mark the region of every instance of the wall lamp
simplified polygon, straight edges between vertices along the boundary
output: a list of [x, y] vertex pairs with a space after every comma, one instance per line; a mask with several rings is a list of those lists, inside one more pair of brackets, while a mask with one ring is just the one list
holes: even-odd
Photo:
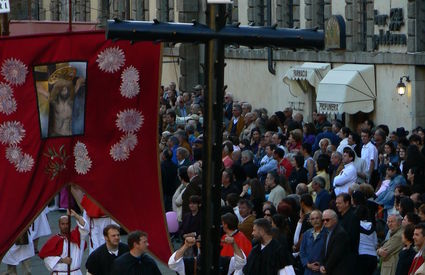
[[400, 79], [399, 83], [397, 85], [396, 90], [397, 88], [397, 93], [401, 96], [405, 94], [406, 92], [406, 86], [404, 82], [403, 83], [403, 78], [405, 78], [406, 82], [409, 83], [410, 83], [410, 81], [409, 76], [402, 76]]

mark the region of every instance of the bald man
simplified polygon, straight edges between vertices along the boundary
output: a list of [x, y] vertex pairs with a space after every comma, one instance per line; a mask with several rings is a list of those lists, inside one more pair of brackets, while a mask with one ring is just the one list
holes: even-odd
[[77, 227], [71, 231], [70, 238], [70, 255], [68, 255], [68, 248], [69, 242], [68, 237], [68, 233], [70, 226], [68, 216], [61, 216], [59, 219], [59, 225], [60, 233], [50, 238], [42, 248], [39, 253], [40, 258], [44, 260], [45, 265], [52, 274], [65, 274], [68, 270], [68, 265], [70, 265], [70, 275], [82, 275], [80, 268], [83, 255], [86, 245], [85, 238], [89, 232], [89, 226], [85, 219], [72, 210], [68, 213], [77, 220]]

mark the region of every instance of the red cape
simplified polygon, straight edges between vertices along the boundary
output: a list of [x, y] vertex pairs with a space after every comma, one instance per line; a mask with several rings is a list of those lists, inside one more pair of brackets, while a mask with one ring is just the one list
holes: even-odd
[[[50, 256], [59, 256], [62, 254], [63, 250], [63, 241], [67, 238], [64, 236], [60, 235], [57, 235], [53, 236], [47, 241], [38, 254], [41, 259], [43, 259]], [[75, 243], [79, 248], [80, 244], [80, 239], [81, 241], [80, 233], [78, 229], [78, 227], [77, 227], [71, 232], [71, 236], [70, 238], [72, 243]], [[85, 243], [85, 249], [87, 245]]]

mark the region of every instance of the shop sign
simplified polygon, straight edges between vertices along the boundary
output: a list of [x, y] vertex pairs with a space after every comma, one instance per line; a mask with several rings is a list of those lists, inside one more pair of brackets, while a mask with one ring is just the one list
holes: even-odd
[[293, 70], [293, 76], [297, 78], [301, 78], [305, 79], [307, 76], [307, 70], [298, 69], [294, 69], [296, 70]]
[[319, 103], [319, 113], [337, 113], [338, 111], [339, 104], [335, 103]]
[[9, 0], [0, 0], [0, 13], [9, 13], [10, 11], [10, 9]]

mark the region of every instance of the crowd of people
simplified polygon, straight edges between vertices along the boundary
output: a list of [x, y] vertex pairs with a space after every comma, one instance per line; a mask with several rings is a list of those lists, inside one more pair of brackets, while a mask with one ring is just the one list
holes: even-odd
[[[237, 102], [231, 93], [226, 92], [224, 98], [221, 193], [221, 211], [220, 274], [329, 274], [402, 275], [425, 274], [425, 130], [419, 126], [410, 132], [402, 127], [391, 130], [386, 124], [376, 125], [368, 119], [351, 129], [337, 119], [331, 119], [323, 114], [314, 113], [311, 123], [305, 121], [301, 113], [294, 113], [290, 106], [270, 115], [265, 108], [253, 109], [249, 102]], [[170, 231], [174, 245], [182, 244], [169, 258], [168, 267], [181, 275], [200, 274], [198, 262], [202, 250], [200, 246], [202, 215], [202, 189], [203, 117], [204, 91], [201, 85], [194, 86], [192, 92], [178, 92], [174, 82], [162, 89], [160, 96], [159, 121], [161, 182], [168, 225], [175, 219], [178, 228]], [[127, 244], [120, 243], [120, 227], [77, 188], [73, 188], [72, 192], [83, 216], [72, 210], [67, 214], [75, 218], [77, 225], [68, 240], [69, 220], [66, 215], [59, 218], [59, 233], [51, 237], [39, 252], [36, 239], [51, 234], [44, 210], [25, 235], [15, 243], [2, 260], [7, 266], [7, 274], [16, 274], [16, 266], [22, 262], [26, 272], [30, 273], [28, 259], [37, 253], [51, 274], [80, 274], [86, 237], [90, 256], [85, 264], [88, 274], [161, 274], [155, 262], [148, 254], [148, 235], [141, 231], [129, 232]]]
[[[222, 232], [220, 260], [222, 274], [277, 274], [279, 270], [288, 274], [425, 274], [424, 254], [425, 244], [425, 166], [424, 128], [418, 127], [409, 132], [402, 127], [391, 129], [385, 124], [377, 125], [369, 119], [351, 128], [325, 114], [314, 113], [311, 123], [306, 121], [301, 113], [294, 113], [290, 107], [271, 114], [262, 108], [253, 109], [251, 103], [238, 101], [227, 91], [224, 98], [221, 193], [222, 205], [221, 212]], [[168, 87], [163, 87], [160, 99], [160, 118], [159, 123], [162, 183], [165, 209], [176, 213], [180, 228], [173, 234], [173, 238], [181, 238], [183, 245], [170, 257], [169, 266], [181, 274], [195, 274], [194, 265], [201, 250], [197, 244], [201, 227], [202, 155], [203, 138], [202, 125], [203, 87], [198, 85], [190, 92], [179, 92], [172, 82]]]

